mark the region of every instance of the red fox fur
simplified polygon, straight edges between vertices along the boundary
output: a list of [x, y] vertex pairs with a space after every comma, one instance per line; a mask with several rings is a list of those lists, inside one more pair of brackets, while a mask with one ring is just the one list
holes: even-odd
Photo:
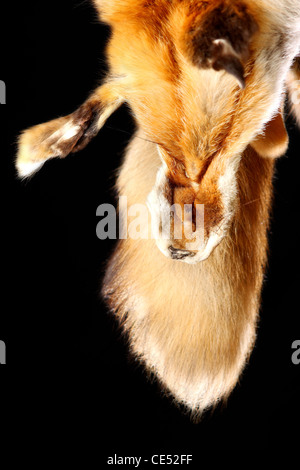
[[[267, 249], [267, 233], [271, 200], [274, 159], [286, 152], [288, 139], [283, 119], [284, 93], [289, 92], [293, 110], [300, 124], [300, 58], [300, 0], [93, 0], [102, 20], [110, 24], [112, 33], [107, 49], [109, 73], [103, 85], [74, 113], [27, 130], [21, 135], [16, 165], [20, 176], [25, 177], [37, 170], [47, 159], [64, 156], [81, 149], [96, 135], [109, 115], [124, 102], [128, 103], [135, 117], [138, 129], [128, 149], [117, 183], [119, 194], [128, 197], [128, 204], [148, 204], [157, 239], [120, 240], [108, 265], [102, 293], [128, 333], [132, 351], [159, 379], [164, 388], [196, 414], [226, 398], [237, 383], [254, 343]], [[190, 250], [184, 237], [180, 240], [174, 238], [176, 224], [182, 225], [184, 221], [173, 216], [170, 237], [164, 238], [159, 220], [162, 213], [169, 213], [173, 204], [192, 206], [191, 219], [195, 220], [198, 204], [204, 204], [204, 239]]]

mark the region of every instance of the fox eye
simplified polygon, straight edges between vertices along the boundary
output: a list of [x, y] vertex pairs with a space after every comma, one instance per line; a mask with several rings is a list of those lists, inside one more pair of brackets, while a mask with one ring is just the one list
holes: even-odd
[[191, 179], [190, 178], [186, 170], [185, 169], [184, 173], [187, 179]]

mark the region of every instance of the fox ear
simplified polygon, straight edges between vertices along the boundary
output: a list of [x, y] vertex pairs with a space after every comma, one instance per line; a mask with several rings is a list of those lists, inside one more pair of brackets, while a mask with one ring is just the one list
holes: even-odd
[[288, 147], [289, 139], [281, 111], [279, 111], [277, 115], [267, 124], [264, 130], [263, 134], [259, 135], [251, 144], [251, 145], [259, 155], [265, 158], [272, 158], [274, 159], [284, 155]]
[[217, 71], [223, 70], [235, 77], [242, 88], [245, 87], [244, 69], [243, 62], [247, 60], [250, 54], [250, 41], [255, 32], [258, 30], [258, 26], [254, 18], [248, 10], [247, 6], [242, 2], [230, 2], [226, 0], [220, 0], [197, 9], [189, 17], [189, 23], [186, 27], [187, 32], [184, 37], [185, 49], [192, 62], [197, 66], [204, 68], [212, 68]]
[[76, 152], [84, 148], [99, 131], [109, 116], [122, 104], [123, 100], [118, 96], [112, 92], [108, 85], [103, 85], [82, 105], [72, 114], [33, 127], [23, 132], [19, 139], [18, 151], [16, 161], [16, 166], [19, 177], [27, 177], [39, 170], [44, 163], [49, 159], [56, 157], [65, 158], [68, 154]]

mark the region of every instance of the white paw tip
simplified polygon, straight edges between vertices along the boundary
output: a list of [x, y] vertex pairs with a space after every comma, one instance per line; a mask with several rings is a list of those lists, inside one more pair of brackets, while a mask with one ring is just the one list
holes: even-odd
[[37, 162], [27, 162], [17, 161], [16, 166], [19, 178], [24, 178], [28, 177], [32, 175], [36, 172], [43, 166], [44, 162], [45, 161]]

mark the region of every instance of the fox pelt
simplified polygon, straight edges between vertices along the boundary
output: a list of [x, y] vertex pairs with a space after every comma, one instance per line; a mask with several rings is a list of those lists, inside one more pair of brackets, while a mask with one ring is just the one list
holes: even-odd
[[[128, 104], [136, 121], [137, 131], [129, 146], [117, 180], [118, 195], [127, 197], [128, 205], [147, 203], [157, 237], [139, 240], [128, 238], [120, 240], [108, 264], [102, 291], [110, 307], [128, 334], [131, 351], [158, 379], [163, 388], [196, 416], [227, 397], [238, 382], [255, 342], [261, 291], [267, 258], [267, 235], [271, 202], [274, 160], [286, 152], [288, 141], [284, 120], [284, 101], [288, 93], [294, 114], [300, 124], [300, 58], [300, 0], [93, 0], [101, 19], [111, 26], [111, 35], [107, 49], [109, 72], [103, 84], [73, 113], [27, 130], [20, 137], [16, 165], [20, 177], [26, 177], [39, 169], [46, 160], [56, 157], [62, 158], [85, 147], [101, 128], [111, 113], [124, 103]], [[204, 204], [204, 241], [193, 250], [187, 249], [187, 240], [174, 240], [175, 225], [184, 221], [174, 217], [169, 239], [162, 237], [160, 218], [162, 212], [169, 213], [174, 203], [180, 206], [192, 205], [191, 219], [197, 216], [197, 204]]]

